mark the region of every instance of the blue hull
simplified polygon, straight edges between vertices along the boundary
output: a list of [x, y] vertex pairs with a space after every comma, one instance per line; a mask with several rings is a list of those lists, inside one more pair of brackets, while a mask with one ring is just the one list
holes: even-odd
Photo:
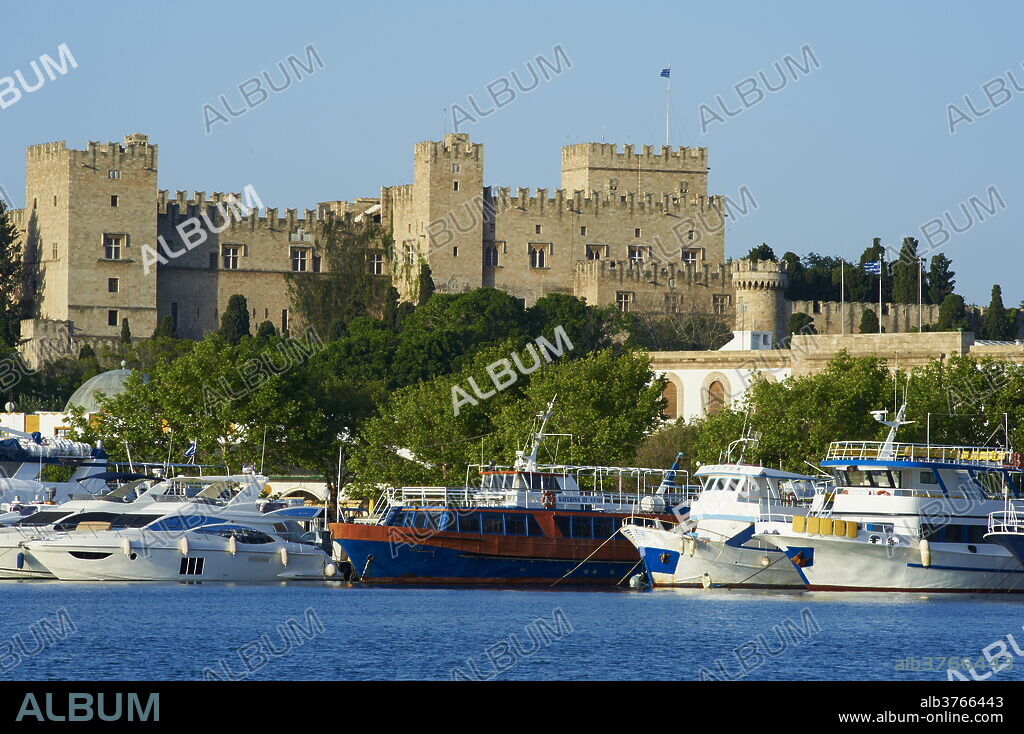
[[462, 584], [551, 584], [571, 572], [562, 583], [615, 585], [638, 564], [633, 560], [590, 560], [573, 570], [581, 561], [570, 559], [528, 558], [476, 554], [466, 551], [423, 544], [414, 546], [383, 541], [352, 539], [336, 540], [352, 562], [354, 572], [365, 582]]

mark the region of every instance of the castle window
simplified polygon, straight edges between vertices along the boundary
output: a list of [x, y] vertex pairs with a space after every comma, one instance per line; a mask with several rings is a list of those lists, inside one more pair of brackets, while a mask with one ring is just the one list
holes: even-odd
[[111, 260], [120, 260], [122, 248], [124, 246], [126, 236], [123, 234], [103, 234], [104, 259]]
[[713, 294], [713, 310], [715, 314], [722, 315], [726, 314], [731, 304], [731, 296], [727, 294]]
[[117, 207], [118, 205], [118, 195], [111, 195], [110, 198], [110, 203], [111, 207]]
[[57, 195], [54, 195], [53, 198], [53, 206], [56, 207], [57, 205]]
[[52, 259], [57, 261], [58, 257], [58, 244], [54, 243], [52, 247]]
[[118, 310], [108, 310], [107, 312], [108, 326], [118, 326]]
[[696, 265], [698, 261], [699, 251], [692, 249], [683, 249], [681, 256], [682, 263]]
[[455, 191], [459, 191], [459, 187], [460, 187], [459, 181], [454, 181], [453, 184], [453, 190]]
[[498, 250], [496, 246], [492, 245], [485, 246], [484, 255], [484, 265], [487, 267], [498, 267]]
[[721, 381], [715, 380], [708, 386], [707, 407], [707, 414], [713, 414], [718, 413], [725, 407], [726, 403], [725, 387]]
[[649, 255], [648, 248], [643, 246], [629, 246], [628, 251], [628, 256], [630, 260], [637, 262], [643, 262], [647, 257]]
[[665, 307], [664, 309], [666, 313], [675, 313], [678, 311], [679, 301], [679, 294], [667, 293], [665, 295]]
[[621, 312], [629, 312], [634, 301], [634, 292], [616, 292], [616, 305]]
[[586, 247], [586, 260], [599, 260], [604, 259], [607, 255], [607, 246], [601, 245], [588, 244]]
[[585, 226], [580, 226], [580, 235], [582, 236], [586, 236], [587, 234], [587, 227]]
[[107, 285], [108, 293], [119, 293], [119, 278], [107, 278]]
[[120, 170], [108, 170], [108, 179], [115, 180], [120, 179]]
[[281, 332], [282, 336], [287, 336], [288, 328], [288, 315], [289, 317], [288, 309], [283, 309], [281, 313]]
[[687, 235], [689, 240], [693, 240], [695, 237], [695, 231], [693, 230], [689, 230]]
[[536, 225], [535, 226], [535, 234], [541, 234], [542, 232], [542, 225], [538, 224]]
[[308, 251], [303, 248], [291, 248], [291, 270], [294, 272], [307, 272], [307, 263]]
[[546, 245], [530, 245], [530, 250], [529, 254], [530, 260], [530, 267], [536, 269], [541, 269], [546, 268]]
[[383, 275], [384, 271], [383, 253], [372, 253], [370, 257], [370, 270], [372, 275]]
[[452, 169], [452, 173], [459, 173], [460, 171], [460, 164], [456, 163], [453, 163], [451, 169]]
[[641, 228], [635, 228], [634, 231], [634, 237], [637, 238], [641, 238], [642, 234], [642, 232]]
[[416, 261], [416, 256], [415, 245], [411, 243], [406, 243], [405, 247], [406, 261], [406, 265], [414, 265]]
[[222, 249], [222, 267], [226, 270], [238, 270], [239, 247], [231, 246], [224, 246]]
[[322, 261], [320, 256], [314, 254], [311, 258], [312, 272], [317, 273], [321, 273], [321, 263]]
[[452, 254], [453, 258], [457, 258], [458, 256], [458, 246], [453, 246], [452, 250]]

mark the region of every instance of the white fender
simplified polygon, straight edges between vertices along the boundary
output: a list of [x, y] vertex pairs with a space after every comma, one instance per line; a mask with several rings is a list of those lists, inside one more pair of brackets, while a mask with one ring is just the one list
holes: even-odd
[[686, 553], [690, 558], [694, 555], [696, 544], [695, 540], [691, 537], [687, 536], [685, 539], [685, 547]]
[[286, 567], [288, 564], [288, 553], [286, 547], [281, 547], [279, 552], [280, 558], [282, 565]]
[[121, 549], [122, 553], [126, 556], [130, 556], [131, 552], [131, 544], [129, 538], [123, 538], [121, 545]]
[[228, 539], [227, 549], [229, 553], [233, 556], [237, 554], [237, 542], [236, 537], [232, 535]]
[[930, 544], [927, 539], [920, 539], [919, 546], [922, 566], [926, 568], [930, 567], [931, 563]]
[[332, 562], [328, 562], [325, 567], [324, 574], [328, 577], [332, 577], [336, 575], [338, 571], [337, 566]]
[[182, 536], [179, 542], [179, 550], [182, 555], [188, 555], [189, 551], [189, 546], [188, 541], [186, 536]]
[[712, 584], [712, 581], [710, 576], [706, 571], [701, 578], [702, 585], [704, 589], [710, 588]]

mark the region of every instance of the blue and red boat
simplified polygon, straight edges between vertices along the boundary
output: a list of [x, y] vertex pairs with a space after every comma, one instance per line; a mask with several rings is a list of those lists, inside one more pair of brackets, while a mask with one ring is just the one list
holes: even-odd
[[[677, 485], [679, 457], [670, 469], [537, 464], [537, 454], [551, 410], [536, 416], [540, 427], [531, 436], [531, 451], [518, 451], [513, 467], [470, 466], [463, 487], [402, 487], [385, 491], [378, 513], [368, 521], [331, 524], [332, 535], [352, 563], [353, 570], [364, 583], [548, 585], [553, 583], [615, 585], [639, 568], [635, 547], [617, 532], [625, 520], [640, 515], [673, 524], [686, 515], [695, 488]], [[471, 486], [469, 477], [479, 475], [479, 485]]]

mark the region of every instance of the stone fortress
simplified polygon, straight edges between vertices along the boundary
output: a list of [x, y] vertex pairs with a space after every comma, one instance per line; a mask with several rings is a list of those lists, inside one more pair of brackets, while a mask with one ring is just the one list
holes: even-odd
[[[709, 194], [707, 149], [583, 143], [562, 148], [561, 188], [552, 191], [484, 186], [484, 146], [459, 133], [414, 145], [412, 184], [382, 187], [379, 196], [320, 203], [305, 211], [247, 208], [242, 195], [158, 190], [158, 147], [142, 134], [131, 134], [120, 143], [89, 142], [85, 150], [70, 149], [64, 141], [30, 146], [26, 156], [26, 208], [12, 213], [22, 239], [27, 274], [23, 296], [33, 315], [21, 324], [29, 363], [116, 342], [126, 319], [135, 337], [148, 337], [163, 317], [171, 316], [181, 337], [197, 339], [215, 328], [231, 294], [245, 295], [254, 325], [267, 319], [285, 331], [299, 326], [291, 313], [286, 274], [324, 272], [321, 225], [341, 213], [380, 222], [392, 233], [393, 247], [366, 263], [372, 274], [392, 280], [404, 299], [415, 298], [421, 263], [429, 265], [438, 292], [454, 293], [492, 285], [530, 304], [547, 293], [571, 293], [595, 305], [616, 304], [621, 310], [719, 316], [773, 344], [783, 341], [792, 312], [811, 314], [819, 334], [855, 333], [866, 303], [789, 302], [784, 295], [786, 275], [777, 262], [725, 259], [725, 230], [730, 208], [725, 197]], [[887, 332], [906, 331], [917, 324], [917, 305], [885, 304], [880, 319]], [[924, 323], [936, 321], [937, 307], [925, 306]]]

